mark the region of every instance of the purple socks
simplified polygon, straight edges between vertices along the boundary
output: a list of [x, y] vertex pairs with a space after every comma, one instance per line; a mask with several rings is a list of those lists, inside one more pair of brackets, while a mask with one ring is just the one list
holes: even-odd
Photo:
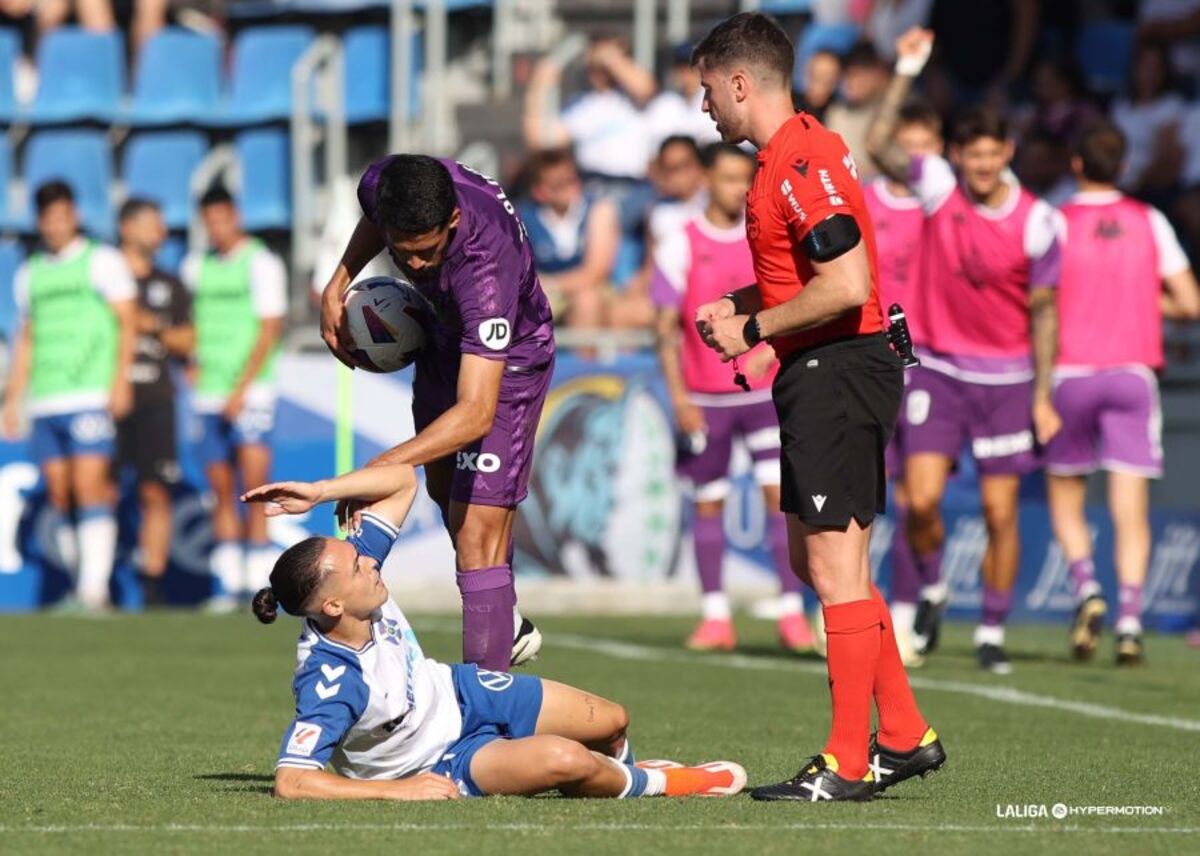
[[786, 517], [783, 513], [770, 512], [767, 519], [767, 532], [770, 544], [770, 550], [782, 593], [787, 594], [801, 594], [805, 586], [791, 568]]
[[1081, 601], [1094, 594], [1098, 594], [1100, 590], [1095, 578], [1095, 572], [1094, 563], [1092, 557], [1087, 557], [1069, 562], [1068, 566], [1073, 593], [1077, 601]]
[[985, 584], [983, 596], [982, 624], [987, 627], [1002, 627], [1011, 609], [1013, 591], [1001, 592]]
[[481, 668], [496, 671], [507, 671], [510, 665], [514, 634], [513, 611], [516, 599], [511, 565], [506, 564], [477, 570], [459, 571], [456, 575], [456, 581], [462, 596], [463, 660], [468, 663], [475, 663]]
[[1140, 632], [1142, 610], [1143, 612], [1143, 585], [1126, 584], [1122, 583], [1119, 587], [1118, 602], [1118, 625], [1124, 624], [1135, 623], [1138, 629], [1131, 632]]
[[725, 538], [723, 528], [723, 519], [721, 515], [709, 516], [696, 515], [693, 522], [693, 539], [698, 573], [703, 594], [708, 594], [722, 591], [722, 567], [725, 549]]
[[907, 509], [897, 506], [896, 511], [896, 524], [892, 540], [891, 558], [892, 572], [890, 598], [891, 603], [899, 603], [916, 604], [920, 598], [920, 590], [924, 580], [916, 557], [911, 548], [907, 534]]

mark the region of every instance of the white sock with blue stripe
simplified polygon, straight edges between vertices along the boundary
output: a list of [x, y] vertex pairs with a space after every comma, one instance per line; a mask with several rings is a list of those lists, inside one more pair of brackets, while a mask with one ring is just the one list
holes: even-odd
[[633, 765], [636, 760], [631, 746], [631, 742], [628, 737], [624, 737], [624, 742], [619, 752], [616, 754], [615, 759], [620, 762], [627, 765]]
[[664, 771], [643, 769], [617, 762], [613, 759], [626, 778], [626, 787], [617, 797], [621, 799], [648, 796], [657, 796], [665, 792], [666, 786], [666, 777]]

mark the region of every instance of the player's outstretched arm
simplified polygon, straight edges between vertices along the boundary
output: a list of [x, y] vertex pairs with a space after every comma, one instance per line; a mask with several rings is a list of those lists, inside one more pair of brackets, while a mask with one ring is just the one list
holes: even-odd
[[910, 180], [910, 156], [895, 143], [894, 134], [901, 110], [912, 88], [913, 83], [924, 67], [932, 50], [933, 42], [933, 32], [913, 26], [896, 41], [897, 58], [895, 73], [867, 134], [866, 145], [868, 153], [881, 170], [895, 181], [906, 183]]
[[406, 464], [391, 464], [364, 468], [335, 478], [316, 482], [276, 482], [253, 489], [242, 495], [242, 501], [265, 503], [267, 517], [304, 513], [323, 503], [350, 500], [368, 503], [367, 509], [397, 528], [403, 524], [415, 498], [418, 484], [414, 468]]
[[32, 349], [31, 326], [29, 320], [24, 319], [14, 340], [9, 373], [5, 388], [3, 406], [3, 435], [10, 440], [16, 440], [19, 430], [20, 408], [28, 383]]
[[458, 788], [450, 778], [430, 773], [424, 773], [404, 779], [375, 781], [349, 779], [321, 770], [281, 767], [276, 770], [274, 793], [277, 798], [287, 799], [370, 800], [386, 800], [409, 801], [457, 799], [460, 795]]

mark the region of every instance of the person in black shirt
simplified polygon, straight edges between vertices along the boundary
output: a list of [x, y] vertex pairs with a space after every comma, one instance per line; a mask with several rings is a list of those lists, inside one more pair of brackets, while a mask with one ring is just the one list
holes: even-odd
[[131, 467], [136, 471], [141, 518], [139, 576], [146, 606], [160, 606], [163, 602], [161, 583], [167, 565], [172, 526], [172, 488], [181, 479], [176, 447], [175, 388], [171, 373], [171, 359], [186, 358], [194, 346], [190, 294], [178, 279], [154, 266], [154, 255], [166, 237], [166, 228], [158, 207], [149, 200], [130, 198], [119, 213], [120, 248], [138, 285], [137, 343], [135, 357], [130, 370], [134, 393], [134, 408], [118, 427], [118, 460], [121, 467]]

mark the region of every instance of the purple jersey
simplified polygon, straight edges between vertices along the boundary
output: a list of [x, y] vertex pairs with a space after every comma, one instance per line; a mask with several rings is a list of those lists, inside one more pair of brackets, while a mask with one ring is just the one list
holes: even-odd
[[[456, 367], [461, 353], [504, 360], [511, 370], [545, 367], [553, 360], [555, 348], [550, 307], [536, 276], [531, 250], [524, 227], [498, 183], [450, 159], [439, 159], [452, 176], [461, 215], [437, 278], [413, 283], [432, 304], [439, 319], [431, 344], [418, 362], [435, 361], [442, 377], [454, 378], [458, 372], [447, 373], [448, 363]], [[358, 198], [365, 216], [384, 231], [377, 212], [377, 194], [381, 173], [394, 155], [372, 163], [359, 182]]]

